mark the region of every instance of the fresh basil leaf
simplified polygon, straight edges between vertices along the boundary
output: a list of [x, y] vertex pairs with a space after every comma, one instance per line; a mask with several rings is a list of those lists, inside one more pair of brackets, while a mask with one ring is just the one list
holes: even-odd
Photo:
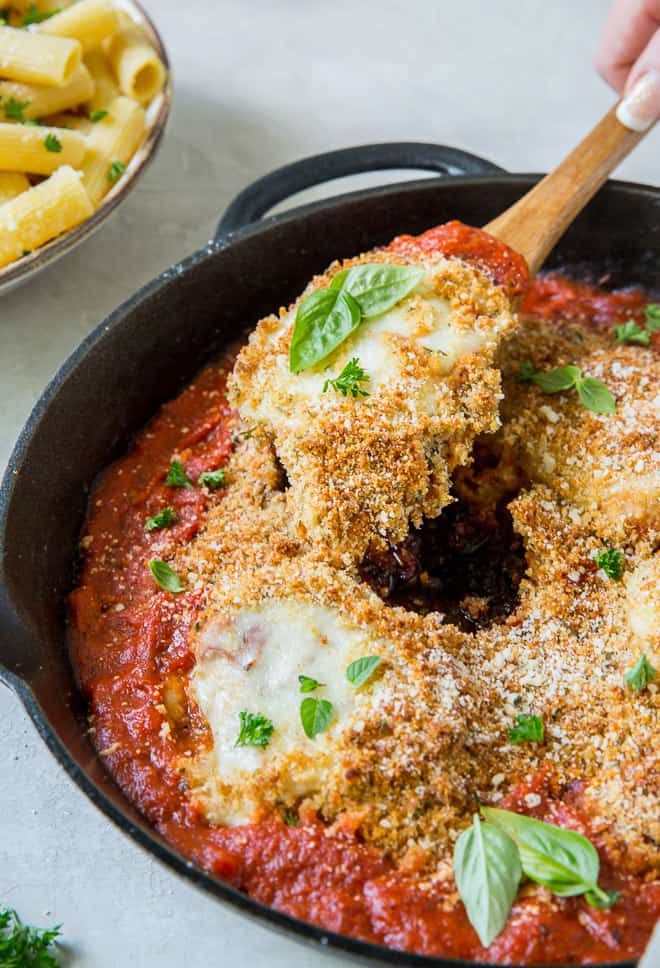
[[531, 382], [536, 374], [537, 372], [530, 361], [524, 361], [520, 363], [518, 371], [515, 376], [516, 380], [519, 382]]
[[336, 274], [331, 284], [331, 289], [339, 288], [353, 296], [360, 308], [363, 318], [369, 318], [381, 315], [406, 297], [425, 275], [424, 270], [413, 266], [384, 264], [377, 263], [358, 265], [347, 270], [343, 270]]
[[301, 721], [305, 732], [309, 739], [313, 739], [320, 733], [325, 731], [328, 727], [333, 717], [333, 709], [332, 705], [329, 701], [312, 697], [308, 697], [301, 701], [300, 711]]
[[646, 327], [648, 332], [653, 332], [660, 329], [660, 303], [651, 303], [646, 306], [644, 311], [646, 322]]
[[599, 860], [598, 853], [590, 841], [579, 833], [499, 808], [483, 807], [482, 812], [487, 821], [492, 822], [507, 834], [517, 845], [524, 874], [532, 880], [546, 887], [558, 896], [567, 897], [598, 890]]
[[593, 412], [600, 414], [613, 414], [616, 410], [616, 402], [614, 396], [604, 383], [600, 380], [592, 377], [585, 377], [576, 380], [575, 385], [579, 399], [586, 408]]
[[359, 306], [349, 293], [341, 291], [324, 289], [315, 291], [303, 300], [298, 307], [290, 349], [290, 370], [295, 373], [307, 369], [324, 359], [349, 337], [361, 322], [361, 314]]
[[176, 594], [183, 592], [183, 585], [180, 578], [166, 562], [156, 559], [152, 559], [149, 564], [150, 570], [155, 581], [162, 589], [170, 592]]
[[574, 386], [576, 382], [581, 376], [581, 371], [579, 367], [570, 365], [548, 371], [538, 372], [528, 378], [545, 393], [555, 393], [570, 389]]
[[609, 909], [620, 899], [621, 892], [610, 889], [603, 889], [599, 887], [585, 893], [585, 900], [593, 907], [600, 909]]
[[345, 280], [350, 272], [350, 269], [345, 269], [337, 272], [333, 278], [330, 284], [329, 288], [332, 290], [338, 290], [342, 288]]
[[642, 692], [647, 688], [648, 684], [652, 682], [657, 678], [658, 672], [649, 661], [645, 653], [642, 653], [634, 667], [626, 671], [624, 675], [624, 681], [626, 685], [630, 685], [635, 692]]
[[381, 656], [364, 656], [350, 663], [346, 670], [346, 677], [356, 688], [362, 685], [369, 680], [381, 662]]
[[314, 678], [300, 674], [298, 678], [301, 693], [308, 693], [313, 691], [316, 689], [325, 685]]
[[454, 875], [458, 891], [465, 907], [469, 919], [476, 931], [482, 945], [487, 948], [503, 929], [506, 923], [520, 883], [522, 872], [518, 850], [513, 840], [496, 826], [483, 822], [475, 815], [472, 827], [462, 832], [456, 843], [454, 853]]

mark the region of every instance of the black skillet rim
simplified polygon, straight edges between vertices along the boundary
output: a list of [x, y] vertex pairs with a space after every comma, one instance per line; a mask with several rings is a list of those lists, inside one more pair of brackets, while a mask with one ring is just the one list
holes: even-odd
[[[0, 679], [15, 692], [44, 742], [58, 763], [92, 803], [120, 829], [143, 849], [197, 887], [260, 923], [293, 940], [315, 943], [318, 951], [337, 952], [354, 958], [365, 965], [393, 965], [408, 968], [496, 968], [494, 963], [420, 955], [386, 947], [329, 931], [266, 906], [202, 870], [164, 842], [149, 826], [136, 824], [98, 788], [79, 766], [55, 733], [29, 684], [18, 675], [0, 666]], [[0, 490], [0, 538], [4, 532], [4, 525], [15, 478], [19, 473], [34, 432], [60, 386], [77, 368], [91, 349], [108, 334], [116, 323], [174, 276], [178, 276], [231, 245], [233, 241], [257, 235], [273, 226], [303, 218], [313, 212], [326, 209], [330, 212], [334, 205], [370, 196], [383, 198], [429, 185], [430, 180], [424, 179], [357, 191], [307, 204], [235, 230], [214, 240], [168, 269], [140, 288], [105, 318], [73, 351], [57, 371], [36, 403], [18, 437], [7, 465]], [[542, 175], [494, 173], [485, 176], [452, 176], [451, 183], [486, 187], [491, 181], [532, 185]], [[645, 192], [656, 200], [659, 192], [654, 186], [613, 179], [607, 186]], [[603, 968], [635, 968], [637, 961], [603, 962]], [[540, 963], [534, 968], [575, 968], [575, 964]], [[526, 968], [510, 964], [507, 968]]]

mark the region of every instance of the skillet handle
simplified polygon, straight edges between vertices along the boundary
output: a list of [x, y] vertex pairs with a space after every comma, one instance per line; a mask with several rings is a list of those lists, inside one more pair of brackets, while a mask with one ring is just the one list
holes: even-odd
[[442, 175], [478, 175], [502, 172], [501, 168], [493, 163], [470, 153], [449, 146], [417, 142], [393, 142], [367, 145], [333, 151], [305, 158], [279, 168], [248, 185], [228, 206], [216, 229], [215, 240], [220, 241], [230, 234], [256, 221], [281, 201], [310, 187], [338, 178], [362, 173], [398, 169], [418, 169], [436, 172]]

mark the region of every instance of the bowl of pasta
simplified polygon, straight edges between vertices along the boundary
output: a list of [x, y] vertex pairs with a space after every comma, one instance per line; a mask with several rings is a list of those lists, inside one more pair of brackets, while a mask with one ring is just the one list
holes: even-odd
[[125, 199], [157, 151], [172, 104], [168, 58], [159, 34], [144, 10], [134, 0], [14, 1], [0, 13], [0, 292], [19, 284], [91, 236]]

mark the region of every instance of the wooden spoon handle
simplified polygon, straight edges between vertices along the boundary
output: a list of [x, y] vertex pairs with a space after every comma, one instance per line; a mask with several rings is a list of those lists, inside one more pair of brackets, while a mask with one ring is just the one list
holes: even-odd
[[632, 150], [647, 132], [632, 131], [619, 122], [615, 105], [575, 149], [549, 174], [515, 204], [485, 226], [485, 230], [524, 256], [533, 275], [537, 272], [557, 241], [613, 170]]

